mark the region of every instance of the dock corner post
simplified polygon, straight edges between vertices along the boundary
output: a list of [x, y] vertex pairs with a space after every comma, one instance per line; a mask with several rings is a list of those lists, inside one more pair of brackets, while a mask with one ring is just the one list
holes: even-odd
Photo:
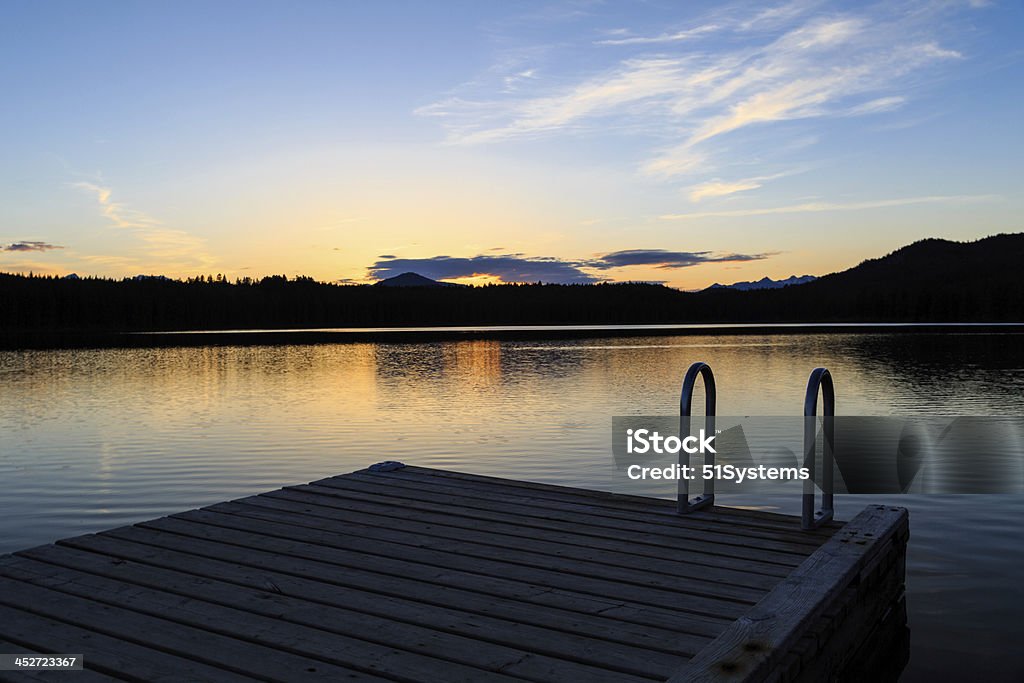
[[389, 472], [402, 469], [406, 466], [404, 463], [397, 461], [383, 461], [371, 465], [366, 469], [370, 472]]
[[[820, 367], [812, 371], [808, 380], [805, 396], [804, 411], [804, 466], [809, 470], [809, 477], [805, 480], [802, 504], [801, 525], [804, 530], [812, 530], [831, 520], [834, 516], [833, 463], [835, 403], [835, 393], [833, 380], [828, 368]], [[816, 446], [817, 428], [816, 418], [817, 412], [817, 400], [819, 389], [822, 396], [823, 430], [823, 449], [821, 478], [822, 504], [820, 510], [815, 510], [815, 481], [817, 450]]]
[[[683, 380], [680, 402], [680, 438], [689, 433], [692, 410], [692, 395], [698, 375], [703, 377], [705, 389], [705, 431], [709, 434], [715, 434], [716, 394], [716, 387], [713, 373], [709, 365], [703, 362], [694, 362], [688, 369]], [[679, 475], [677, 491], [677, 514], [686, 514], [714, 504], [714, 479], [706, 479], [703, 494], [690, 499], [689, 494], [689, 479]], [[706, 452], [704, 466], [714, 466], [715, 456], [714, 452]], [[680, 458], [686, 458], [685, 464], [689, 464], [689, 457], [684, 450], [680, 448]]]

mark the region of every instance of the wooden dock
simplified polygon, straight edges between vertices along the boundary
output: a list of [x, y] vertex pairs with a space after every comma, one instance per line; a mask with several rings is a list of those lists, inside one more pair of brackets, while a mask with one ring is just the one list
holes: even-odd
[[444, 682], [509, 681], [696, 681], [823, 680], [857, 665], [857, 647], [901, 605], [908, 520], [905, 509], [872, 504], [850, 521], [803, 533], [797, 517], [720, 507], [677, 517], [674, 502], [415, 467], [361, 471], [0, 556], [0, 653], [83, 653], [85, 672], [0, 672], [0, 680], [101, 680], [190, 681], [291, 680]]

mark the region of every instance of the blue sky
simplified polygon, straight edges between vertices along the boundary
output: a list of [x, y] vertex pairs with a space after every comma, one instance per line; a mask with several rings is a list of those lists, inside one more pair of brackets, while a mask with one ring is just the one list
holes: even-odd
[[834, 271], [930, 235], [962, 240], [1021, 229], [1024, 10], [1019, 2], [752, 3], [588, 2], [499, 3], [185, 2], [8, 2], [0, 26], [0, 270], [104, 275], [225, 273], [230, 277], [304, 273], [324, 280], [363, 281], [407, 269], [466, 282], [653, 280], [691, 289], [712, 283]]

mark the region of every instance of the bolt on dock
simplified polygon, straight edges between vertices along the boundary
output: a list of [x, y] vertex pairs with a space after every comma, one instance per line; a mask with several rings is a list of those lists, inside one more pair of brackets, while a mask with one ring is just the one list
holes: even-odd
[[679, 516], [672, 501], [393, 464], [289, 487], [0, 557], [0, 653], [82, 653], [85, 671], [0, 672], [0, 680], [293, 681], [586, 681], [590, 682], [820, 680], [865, 666], [874, 649], [861, 646], [884, 629], [900, 628], [909, 515], [903, 508], [871, 504], [851, 520], [802, 531], [799, 517], [716, 506]]

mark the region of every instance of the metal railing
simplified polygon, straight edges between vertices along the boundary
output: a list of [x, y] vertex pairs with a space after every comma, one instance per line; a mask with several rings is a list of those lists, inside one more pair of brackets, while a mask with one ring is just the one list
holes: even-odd
[[[801, 525], [804, 530], [812, 530], [831, 520], [834, 515], [833, 475], [834, 463], [833, 449], [834, 443], [835, 393], [832, 377], [828, 369], [819, 366], [811, 372], [806, 389], [804, 407], [804, 466], [808, 468], [810, 477], [805, 481], [802, 505]], [[817, 459], [817, 401], [819, 388], [822, 395], [823, 427], [822, 431], [823, 439], [822, 473], [820, 485], [822, 492], [822, 507], [816, 511], [814, 490]]]
[[[835, 391], [831, 374], [827, 368], [819, 367], [811, 372], [806, 388], [804, 406], [804, 466], [809, 470], [809, 478], [805, 481], [802, 502], [801, 525], [804, 530], [813, 530], [834, 518], [833, 472], [834, 468], [835, 406]], [[709, 365], [703, 362], [695, 362], [688, 369], [683, 380], [680, 401], [680, 437], [691, 433], [692, 403], [693, 393], [698, 377], [703, 377], [705, 389], [705, 433], [715, 434], [716, 400], [717, 396], [714, 375]], [[714, 504], [714, 478], [705, 480], [704, 493], [693, 498], [689, 497], [689, 478], [679, 476], [677, 495], [677, 514], [686, 514]], [[823, 448], [821, 470], [822, 506], [815, 511], [815, 481], [817, 469], [817, 408], [819, 391], [822, 396], [822, 423]], [[714, 466], [716, 455], [712, 452], [705, 452], [704, 466]], [[689, 455], [680, 449], [680, 465], [689, 464]]]
[[[698, 376], [703, 377], [705, 389], [705, 433], [715, 434], [716, 389], [714, 376], [710, 366], [703, 362], [695, 362], [689, 368], [684, 376], [680, 401], [680, 438], [690, 433], [693, 390]], [[689, 480], [685, 477], [678, 477], [677, 510], [678, 514], [686, 514], [713, 504], [714, 498], [714, 478], [705, 480], [704, 493], [691, 499], [689, 495]], [[704, 464], [714, 466], [715, 457], [714, 452], [706, 452]], [[680, 458], [686, 458], [686, 463], [680, 461], [680, 465], [689, 464], [689, 455], [680, 448]]]

